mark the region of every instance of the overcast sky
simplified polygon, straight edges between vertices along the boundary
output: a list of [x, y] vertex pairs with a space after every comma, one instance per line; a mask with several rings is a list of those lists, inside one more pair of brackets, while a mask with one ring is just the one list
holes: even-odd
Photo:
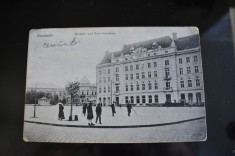
[[[178, 37], [182, 37], [198, 33], [198, 30], [194, 27], [183, 27], [179, 28], [161, 27], [156, 28], [150, 27], [146, 28], [140, 27], [132, 28], [84, 28], [62, 29], [43, 29], [33, 30], [30, 32], [28, 53], [27, 74], [27, 84], [36, 83], [51, 83], [59, 86], [64, 87], [66, 82], [73, 80], [77, 78], [79, 79], [84, 76], [87, 76], [91, 83], [96, 83], [96, 65], [100, 63], [101, 60], [104, 56], [106, 51], [112, 52], [121, 50], [124, 44], [129, 44], [165, 36], [169, 36], [172, 37], [172, 32], [177, 32]], [[75, 36], [76, 38], [77, 44], [73, 46], [52, 47], [46, 48], [42, 45], [46, 43], [51, 44], [66, 42], [70, 42]], [[94, 35], [94, 32], [99, 33], [112, 33], [110, 34], [100, 34]], [[77, 35], [80, 33], [84, 33], [87, 35]], [[47, 37], [43, 37], [43, 35], [47, 35]], [[88, 33], [92, 33], [89, 36]]]

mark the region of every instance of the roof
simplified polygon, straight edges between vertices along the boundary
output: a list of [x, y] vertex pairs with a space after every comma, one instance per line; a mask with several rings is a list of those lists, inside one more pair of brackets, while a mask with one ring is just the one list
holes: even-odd
[[[119, 51], [111, 53], [106, 54], [101, 61], [99, 65], [109, 63], [111, 63], [112, 53], [114, 57], [118, 57], [122, 55], [120, 54], [127, 55], [125, 54], [130, 54], [130, 50], [133, 46], [135, 49], [140, 47], [147, 48], [147, 50], [153, 49], [152, 48], [152, 46], [154, 42], [161, 46], [162, 48], [166, 48], [170, 46], [172, 42], [173, 39], [169, 36], [166, 36], [162, 37], [154, 39], [136, 43], [125, 45], [121, 51]], [[197, 33], [196, 35], [186, 36], [187, 37], [178, 38], [175, 40], [174, 41], [178, 51], [181, 50], [195, 48], [199, 46], [200, 45], [199, 36]]]
[[81, 84], [90, 84], [90, 82], [86, 76], [83, 76], [80, 81]]

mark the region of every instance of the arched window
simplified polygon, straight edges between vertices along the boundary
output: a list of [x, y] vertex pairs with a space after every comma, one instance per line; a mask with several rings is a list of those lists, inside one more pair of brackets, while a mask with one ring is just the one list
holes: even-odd
[[148, 83], [148, 89], [151, 90], [152, 90], [152, 85], [150, 81]]
[[136, 103], [139, 104], [140, 102], [140, 97], [138, 95], [136, 98]]

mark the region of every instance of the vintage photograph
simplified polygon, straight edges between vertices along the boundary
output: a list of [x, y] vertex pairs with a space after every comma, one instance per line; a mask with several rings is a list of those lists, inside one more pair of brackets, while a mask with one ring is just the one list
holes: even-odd
[[169, 142], [186, 142], [205, 141], [207, 137], [204, 83], [199, 31], [197, 27], [105, 27], [103, 28], [83, 28], [37, 29], [30, 31], [29, 37], [25, 105], [23, 140], [27, 142], [81, 143], [146, 143]]

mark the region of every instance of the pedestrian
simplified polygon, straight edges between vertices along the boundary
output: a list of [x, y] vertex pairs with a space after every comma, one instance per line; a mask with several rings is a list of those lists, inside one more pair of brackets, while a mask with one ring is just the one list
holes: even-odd
[[128, 115], [129, 117], [131, 113], [132, 105], [130, 103], [130, 101], [128, 101], [127, 106]]
[[101, 122], [101, 118], [102, 108], [100, 103], [98, 103], [96, 107], [96, 124], [99, 118], [99, 124], [103, 124]]
[[116, 112], [115, 109], [114, 101], [111, 105], [112, 113], [112, 115], [113, 117]]
[[88, 124], [89, 126], [93, 126], [94, 124], [92, 122], [93, 116], [92, 103], [90, 102], [87, 107], [87, 114]]
[[59, 102], [58, 105], [59, 103], [59, 109], [58, 120], [62, 120], [65, 119], [64, 114], [64, 110], [63, 112], [64, 109], [63, 104]]
[[87, 103], [84, 103], [82, 109], [83, 107], [83, 113], [85, 117], [87, 107]]

